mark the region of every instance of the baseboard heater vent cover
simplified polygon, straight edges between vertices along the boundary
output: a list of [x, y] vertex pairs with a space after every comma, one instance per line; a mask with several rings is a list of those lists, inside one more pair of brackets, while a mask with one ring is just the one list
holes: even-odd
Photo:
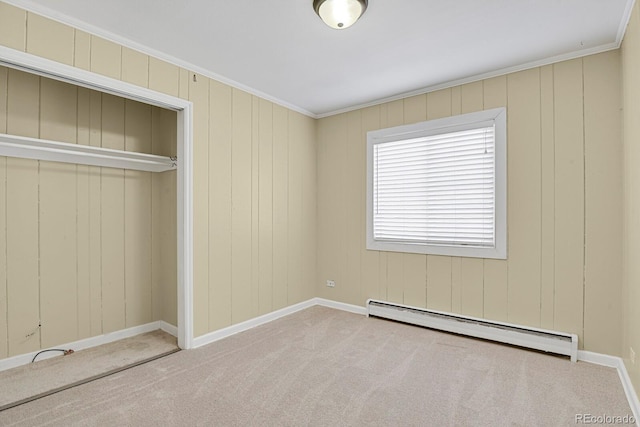
[[561, 355], [569, 356], [572, 362], [577, 361], [578, 343], [578, 338], [576, 334], [572, 334], [527, 327], [444, 312], [419, 308], [370, 299], [367, 303], [367, 316], [371, 316], [393, 320], [458, 334], [500, 342]]

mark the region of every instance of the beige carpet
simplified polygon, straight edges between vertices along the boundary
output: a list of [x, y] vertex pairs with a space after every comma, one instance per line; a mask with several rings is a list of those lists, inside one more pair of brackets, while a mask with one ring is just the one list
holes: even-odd
[[46, 359], [12, 369], [0, 372], [0, 410], [13, 406], [31, 398], [49, 394], [55, 392], [68, 386], [73, 385], [117, 371], [129, 366], [145, 362], [178, 350], [176, 338], [160, 330], [158, 330], [103, 345], [79, 351], [68, 355]]
[[128, 370], [0, 413], [0, 425], [34, 426], [38, 425], [225, 426], [383, 425], [392, 426], [534, 426], [575, 425], [575, 414], [626, 415], [631, 413], [615, 369], [583, 363], [572, 363], [565, 359], [378, 319], [374, 319], [320, 307], [314, 307], [196, 350], [183, 351]]

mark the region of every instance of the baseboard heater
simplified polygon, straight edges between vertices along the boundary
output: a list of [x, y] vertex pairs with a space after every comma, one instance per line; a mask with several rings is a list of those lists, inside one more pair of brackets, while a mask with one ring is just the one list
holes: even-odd
[[419, 308], [399, 304], [369, 299], [367, 303], [367, 316], [383, 318], [443, 331], [534, 349], [561, 355], [569, 356], [572, 362], [577, 361], [578, 343], [578, 338], [576, 334], [572, 334], [527, 327], [444, 312]]

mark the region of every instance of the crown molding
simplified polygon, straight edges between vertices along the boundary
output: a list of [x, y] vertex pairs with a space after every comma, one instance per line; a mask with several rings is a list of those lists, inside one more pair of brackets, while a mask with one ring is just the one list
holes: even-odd
[[2, 0], [0, 1], [20, 8], [82, 31], [86, 32], [125, 47], [153, 57], [187, 70], [201, 75], [256, 96], [291, 110], [313, 118], [317, 118], [316, 114], [300, 107], [221, 75], [196, 65], [129, 39], [54, 10], [32, 0]]
[[439, 90], [445, 89], [513, 73], [582, 57], [617, 49], [621, 45], [617, 42], [612, 43], [559, 55], [493, 71], [474, 75], [433, 85], [387, 97], [324, 113], [315, 115], [319, 119], [360, 109], [374, 106], [418, 95], [421, 95]]
[[0, 0], [4, 2], [100, 37], [126, 47], [157, 58], [187, 70], [191, 71], [254, 95], [296, 112], [315, 119], [320, 119], [409, 97], [428, 93], [461, 85], [569, 60], [583, 57], [617, 49], [621, 46], [627, 26], [635, 4], [635, 0], [627, 0], [627, 4], [617, 32], [616, 41], [591, 48], [571, 52], [496, 70], [427, 86], [411, 91], [352, 105], [347, 107], [320, 113], [315, 113], [243, 84], [231, 79], [149, 47], [82, 21], [71, 17], [44, 6], [35, 0]]

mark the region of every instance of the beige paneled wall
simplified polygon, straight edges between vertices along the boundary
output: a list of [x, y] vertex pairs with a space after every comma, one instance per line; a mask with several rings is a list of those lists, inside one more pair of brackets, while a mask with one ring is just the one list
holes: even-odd
[[[152, 285], [151, 293], [153, 318], [163, 320], [173, 325], [177, 325], [177, 289], [176, 285], [177, 271], [177, 211], [176, 207], [177, 193], [177, 174], [174, 170], [162, 173], [151, 175], [152, 189], [151, 199], [152, 249], [151, 257], [152, 261], [151, 281]], [[153, 144], [150, 153], [165, 156], [177, 156], [176, 140], [177, 128], [176, 112], [155, 108], [152, 112], [152, 136]], [[130, 228], [134, 235], [129, 238], [133, 245], [138, 237], [134, 234], [141, 231], [135, 227]]]
[[[175, 273], [166, 289], [152, 290], [153, 265], [175, 270], [175, 257], [164, 254], [152, 263], [152, 249], [157, 238], [152, 229], [152, 192], [163, 194], [157, 211], [175, 212], [175, 188], [164, 182], [155, 183], [151, 173], [1, 157], [0, 162], [0, 197], [3, 214], [0, 218], [0, 227], [4, 232], [0, 264], [3, 276], [0, 309], [5, 315], [0, 317], [0, 357], [6, 357], [147, 323], [159, 319], [171, 321], [172, 317], [152, 311], [152, 295], [161, 300], [164, 293], [175, 294], [176, 284]], [[153, 143], [154, 132], [176, 115], [157, 108], [14, 70], [0, 67], [0, 132], [65, 142], [150, 153], [161, 143], [175, 146], [175, 133], [157, 132], [167, 136]], [[164, 173], [166, 179], [175, 178], [175, 173]], [[166, 228], [176, 230], [167, 223]]]
[[[516, 323], [578, 333], [582, 349], [617, 355], [621, 352], [621, 220], [622, 216], [619, 51], [614, 51], [459, 86], [322, 119], [318, 126], [318, 274], [316, 288], [318, 296], [359, 305], [372, 298]], [[370, 251], [365, 250], [365, 161], [366, 131], [491, 108], [505, 106], [508, 110], [508, 261]], [[326, 279], [336, 280], [336, 288], [325, 287]]]
[[315, 207], [316, 199], [315, 124], [314, 120], [218, 82], [199, 76], [190, 84], [196, 115], [202, 115], [202, 120], [195, 119], [196, 150], [194, 169], [195, 194], [194, 221], [200, 225], [195, 234], [195, 303], [196, 309], [195, 326], [196, 336], [314, 297], [315, 275]]
[[[640, 226], [638, 219], [640, 204], [640, 172], [638, 166], [640, 162], [640, 124], [638, 120], [640, 116], [640, 8], [635, 4], [622, 45], [622, 70], [624, 93], [623, 91], [624, 177], [624, 219], [623, 224], [624, 272], [623, 289], [624, 309], [623, 328], [624, 334], [622, 355], [636, 391], [640, 394], [640, 333], [640, 263]], [[634, 364], [630, 358], [631, 347], [636, 353], [636, 360]]]
[[[194, 328], [196, 336], [311, 298], [315, 295], [316, 261], [316, 126], [315, 120], [200, 75], [4, 3], [0, 3], [0, 44], [192, 101], [194, 109]], [[175, 256], [175, 209], [159, 210], [157, 204], [172, 198], [175, 191], [175, 177], [170, 174], [151, 177], [153, 190], [150, 197], [141, 197], [140, 203], [151, 205], [152, 230], [142, 226], [148, 217], [127, 211], [127, 202], [138, 195], [147, 182], [128, 172], [106, 176], [106, 191], [118, 200], [106, 206], [106, 196], [99, 193], [100, 181], [91, 167], [88, 178], [77, 182], [78, 189], [87, 193], [87, 199], [76, 208], [97, 215], [104, 211], [125, 213], [111, 221], [124, 223], [125, 233], [106, 236], [104, 242], [92, 235], [80, 239], [77, 249], [79, 260], [92, 251], [108, 250], [113, 269], [105, 271], [104, 264], [93, 260], [77, 272], [88, 277], [90, 282], [88, 298], [92, 305], [78, 308], [78, 316], [90, 317], [91, 334], [107, 309], [140, 321], [147, 316], [175, 323], [177, 307], [176, 294], [167, 278], [175, 278], [175, 265], [164, 264], [150, 273], [112, 251], [113, 247], [137, 248], [141, 240], [151, 235], [153, 243], [151, 254], [143, 254], [153, 260]], [[95, 273], [101, 271], [101, 281], [151, 277], [151, 287], [131, 291], [113, 288], [105, 297], [105, 305], [99, 306], [94, 292], [101, 287]], [[7, 302], [4, 276], [15, 273], [0, 267], [0, 322], [6, 312], [17, 322], [37, 318], [37, 312], [15, 312]], [[13, 193], [9, 194], [0, 185], [0, 197], [24, 216], [38, 216], [32, 200]], [[32, 171], [14, 176], [26, 192], [36, 193], [38, 184]], [[28, 229], [19, 243], [35, 253], [34, 242], [38, 234]], [[76, 134], [95, 144], [101, 136], [80, 125]], [[121, 297], [134, 301], [140, 311], [130, 312], [131, 307], [117, 308], [111, 303]], [[100, 118], [89, 114], [87, 108], [77, 108], [77, 116], [98, 127]], [[0, 266], [17, 253], [16, 248], [0, 246]], [[130, 144], [122, 132], [107, 137], [109, 144], [120, 146]], [[77, 95], [90, 105], [101, 105], [102, 101], [80, 89]], [[6, 355], [6, 326], [0, 323], [0, 357]], [[28, 269], [12, 280], [33, 281], [37, 270]], [[173, 130], [152, 125], [152, 140]], [[38, 96], [37, 80], [25, 83], [28, 93]], [[37, 297], [30, 286], [25, 286], [24, 300], [31, 301]], [[120, 117], [111, 127], [122, 131], [123, 121]], [[109, 323], [110, 328], [123, 328], [122, 321]], [[6, 173], [6, 163], [0, 162], [0, 176]], [[6, 222], [5, 213], [0, 208], [0, 223]], [[0, 226], [0, 238], [6, 238], [4, 228]], [[0, 113], [0, 127], [7, 124]], [[0, 91], [0, 104], [6, 94]], [[165, 180], [164, 185], [154, 186], [159, 181]], [[66, 218], [70, 212], [60, 212]]]

